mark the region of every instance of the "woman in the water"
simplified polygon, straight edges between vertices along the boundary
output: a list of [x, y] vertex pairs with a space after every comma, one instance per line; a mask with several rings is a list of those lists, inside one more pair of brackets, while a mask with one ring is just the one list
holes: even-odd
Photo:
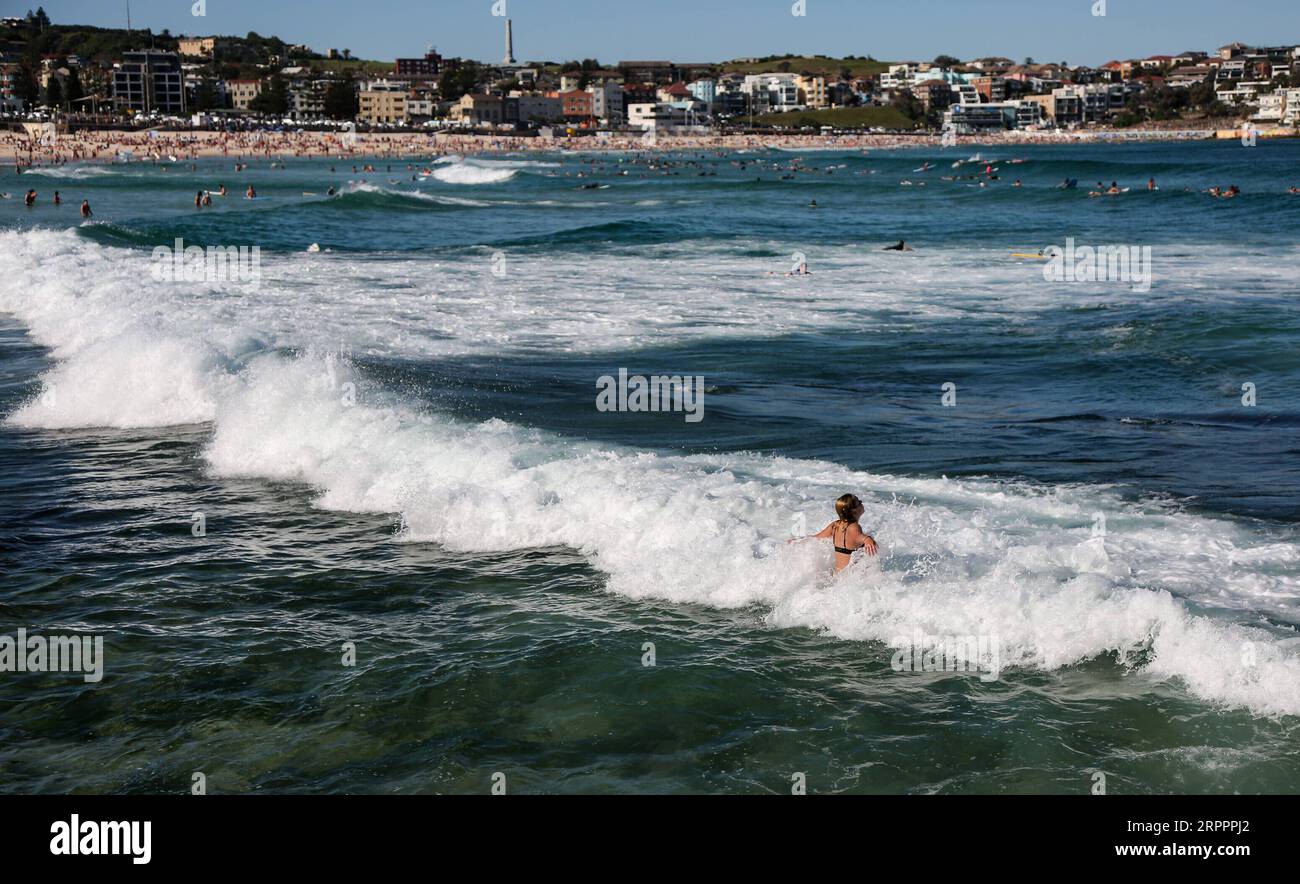
[[852, 564], [854, 554], [859, 550], [865, 551], [868, 556], [878, 555], [878, 547], [874, 538], [863, 531], [858, 523], [865, 512], [863, 504], [855, 495], [847, 494], [836, 500], [835, 507], [838, 518], [818, 534], [813, 539], [831, 539], [835, 550], [835, 573], [842, 572]]

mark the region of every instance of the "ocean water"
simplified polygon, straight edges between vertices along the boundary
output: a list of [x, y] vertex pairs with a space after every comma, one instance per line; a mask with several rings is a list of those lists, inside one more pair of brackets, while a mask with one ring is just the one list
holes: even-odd
[[[1300, 144], [1232, 143], [983, 148], [1001, 177], [979, 188], [971, 149], [495, 156], [378, 163], [375, 174], [324, 161], [229, 163], [67, 167], [1, 176], [0, 359], [0, 633], [103, 635], [106, 673], [98, 684], [69, 673], [0, 673], [0, 789], [10, 792], [183, 793], [201, 771], [211, 793], [487, 793], [499, 773], [515, 793], [785, 793], [800, 773], [813, 793], [1089, 793], [1103, 773], [1110, 794], [1300, 792], [1300, 304], [1297, 300]], [[597, 410], [597, 380], [620, 372], [704, 377], [703, 417]], [[1151, 281], [1048, 281], [1032, 252], [1074, 243], [1150, 248]], [[823, 528], [843, 493], [858, 493], [883, 554], [831, 580], [829, 546], [785, 541]], [[155, 248], [185, 245], [259, 247], [258, 278], [181, 282], [158, 278]], [[998, 648], [997, 672], [896, 671], [947, 636]], [[225, 183], [232, 195], [197, 213], [193, 193]], [[1115, 179], [1131, 193], [1091, 200], [1088, 186]], [[1224, 202], [1199, 191], [1233, 183], [1244, 195]], [[812, 276], [785, 275], [803, 257]], [[904, 238], [916, 252], [881, 251]], [[83, 197], [96, 219], [77, 223]]]

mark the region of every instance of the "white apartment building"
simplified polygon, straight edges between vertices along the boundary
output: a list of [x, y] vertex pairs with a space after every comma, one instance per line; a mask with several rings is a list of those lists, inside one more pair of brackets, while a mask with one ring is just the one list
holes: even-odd
[[743, 90], [751, 96], [754, 113], [793, 111], [803, 109], [799, 97], [799, 76], [795, 74], [767, 74], [749, 75], [745, 77]]
[[1300, 88], [1286, 89], [1284, 93], [1285, 98], [1285, 102], [1282, 121], [1285, 125], [1292, 126], [1300, 126]]
[[610, 81], [603, 81], [590, 85], [587, 91], [593, 96], [593, 114], [597, 119], [613, 124], [621, 124], [624, 118], [625, 108], [624, 88], [620, 84]]
[[686, 125], [686, 109], [667, 103], [659, 102], [657, 103], [637, 103], [628, 105], [628, 122], [630, 126], [640, 128], [648, 132], [668, 130]]

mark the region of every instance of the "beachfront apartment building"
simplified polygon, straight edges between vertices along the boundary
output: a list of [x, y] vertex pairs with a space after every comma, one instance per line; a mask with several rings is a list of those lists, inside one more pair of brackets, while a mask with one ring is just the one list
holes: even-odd
[[1082, 98], [1069, 87], [1059, 87], [1050, 93], [1024, 96], [1021, 102], [1038, 104], [1041, 108], [1041, 114], [1043, 121], [1059, 127], [1067, 127], [1082, 123], [1084, 118]]
[[505, 120], [523, 125], [561, 122], [564, 118], [564, 108], [562, 99], [536, 94], [513, 93], [506, 97], [504, 105]]
[[336, 81], [332, 78], [320, 78], [304, 73], [287, 79], [286, 90], [288, 95], [289, 115], [292, 119], [299, 121], [318, 119], [325, 117], [325, 98], [329, 88]]
[[687, 90], [694, 99], [703, 103], [712, 109], [717, 101], [718, 91], [718, 81], [706, 78], [693, 81], [687, 84]]
[[655, 133], [674, 129], [687, 125], [687, 109], [672, 103], [657, 102], [632, 104], [628, 108], [628, 122], [631, 127], [638, 128], [650, 133]]
[[366, 89], [358, 91], [358, 107], [357, 120], [372, 125], [390, 125], [409, 122], [409, 114], [407, 99], [408, 86], [403, 85], [374, 82]]
[[954, 98], [954, 92], [952, 87], [947, 81], [940, 79], [933, 79], [921, 82], [911, 88], [912, 93], [921, 103], [927, 114], [934, 110], [944, 110], [953, 104]]
[[1287, 100], [1286, 92], [1280, 91], [1260, 96], [1257, 112], [1250, 117], [1255, 122], [1275, 123], [1280, 124], [1285, 115]]
[[1282, 91], [1284, 99], [1283, 115], [1281, 121], [1284, 126], [1300, 127], [1300, 88], [1290, 88]]
[[954, 103], [961, 105], [977, 105], [982, 103], [982, 99], [975, 86], [963, 80], [956, 83], [950, 83], [954, 100]]
[[184, 75], [179, 56], [175, 53], [149, 50], [124, 53], [123, 61], [114, 67], [113, 80], [113, 103], [116, 110], [142, 113], [183, 114], [186, 109]]
[[625, 101], [624, 90], [621, 84], [607, 80], [589, 85], [586, 91], [592, 96], [592, 114], [596, 119], [611, 125], [621, 125], [625, 118]]
[[23, 111], [23, 101], [18, 94], [18, 80], [20, 72], [20, 64], [0, 61], [0, 110], [9, 111]]
[[744, 78], [743, 90], [749, 97], [753, 113], [784, 112], [802, 109], [798, 84], [799, 76], [794, 74], [768, 74], [749, 75]]
[[1052, 94], [1058, 105], [1055, 116], [1059, 122], [1063, 117], [1070, 122], [1081, 122], [1086, 123], [1106, 120], [1124, 108], [1129, 96], [1129, 91], [1123, 84], [1100, 83], [1067, 85], [1053, 90]]
[[407, 95], [407, 109], [408, 119], [413, 122], [427, 121], [437, 115], [439, 104], [438, 96], [427, 88], [415, 88]]
[[502, 97], [479, 93], [471, 93], [463, 96], [452, 109], [451, 114], [453, 120], [472, 127], [489, 126], [496, 126], [506, 122], [505, 102]]
[[944, 114], [944, 127], [953, 129], [959, 134], [976, 134], [988, 132], [1039, 127], [1045, 122], [1044, 108], [1040, 103], [1029, 101], [1011, 101], [998, 103], [986, 103], [974, 105], [954, 105]]
[[826, 78], [819, 76], [800, 76], [796, 82], [799, 93], [801, 104], [811, 109], [823, 109], [829, 107], [829, 102]]
[[560, 100], [564, 119], [578, 123], [593, 121], [595, 117], [594, 100], [592, 93], [580, 90], [570, 90], [572, 91], [550, 93], [548, 97]]
[[255, 79], [234, 79], [226, 82], [227, 90], [230, 97], [232, 107], [237, 111], [248, 112], [254, 100], [261, 94], [263, 87], [262, 81]]

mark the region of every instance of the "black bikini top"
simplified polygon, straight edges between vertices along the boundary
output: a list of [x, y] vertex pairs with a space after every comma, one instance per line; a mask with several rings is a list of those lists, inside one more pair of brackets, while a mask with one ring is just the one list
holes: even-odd
[[[852, 556], [856, 551], [841, 547], [837, 541], [834, 548], [837, 553], [849, 556]], [[849, 527], [847, 524], [844, 531], [844, 543], [847, 543], [847, 538]], [[834, 542], [834, 527], [832, 530], [832, 537]]]

